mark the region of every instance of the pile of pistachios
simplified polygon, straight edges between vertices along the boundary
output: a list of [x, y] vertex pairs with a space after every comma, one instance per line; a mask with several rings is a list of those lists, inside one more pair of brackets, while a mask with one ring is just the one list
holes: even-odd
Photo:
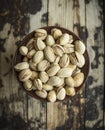
[[71, 35], [67, 33], [63, 33], [60, 29], [56, 28], [52, 28], [49, 34], [45, 29], [37, 29], [34, 33], [34, 37], [30, 39], [26, 45], [19, 48], [20, 55], [24, 56], [23, 57], [22, 61], [14, 66], [15, 70], [18, 71], [18, 75], [19, 79], [23, 84], [24, 88], [28, 91], [33, 91], [37, 96], [41, 98], [46, 99], [51, 102], [55, 102], [57, 100], [64, 100], [66, 96], [74, 96], [76, 92], [75, 93], [75, 88], [80, 86], [83, 83], [84, 79], [84, 74], [81, 70], [85, 63], [84, 52], [85, 54], [85, 46], [83, 42], [79, 40], [74, 40], [72, 35]]

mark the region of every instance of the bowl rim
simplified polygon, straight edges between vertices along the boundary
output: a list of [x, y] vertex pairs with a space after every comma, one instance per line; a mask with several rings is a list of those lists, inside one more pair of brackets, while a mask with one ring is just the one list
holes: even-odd
[[[85, 54], [87, 58], [86, 62], [87, 61], [86, 63], [87, 63], [87, 70], [86, 75], [83, 82], [79, 87], [75, 88], [76, 92], [77, 93], [73, 96], [68, 96], [66, 95], [65, 99], [61, 100], [57, 100], [54, 102], [61, 102], [72, 98], [77, 95], [80, 91], [81, 90], [83, 90], [85, 88], [84, 85], [86, 83], [89, 73], [90, 68], [90, 64], [89, 55], [87, 50], [87, 46], [85, 44], [86, 49], [84, 54]], [[31, 32], [26, 35], [25, 36], [20, 42], [20, 44], [17, 48], [14, 58], [13, 65], [13, 69], [14, 67], [17, 63], [20, 63], [18, 62], [17, 61], [17, 57], [19, 57], [18, 54], [20, 54], [19, 51], [19, 47], [26, 44], [30, 39], [30, 36], [32, 39], [31, 35], [34, 35], [35, 31], [35, 30]], [[82, 39], [73, 32], [70, 30], [63, 27], [53, 26], [45, 26], [37, 29], [44, 29], [48, 31], [49, 30], [51, 31], [52, 28], [56, 28], [61, 30], [61, 31], [69, 34], [76, 38], [73, 42], [77, 40], [83, 41], [82, 40]], [[41, 101], [51, 102], [47, 100], [47, 98], [45, 99], [41, 98], [36, 95], [31, 92], [33, 91], [27, 91], [23, 86], [23, 82], [20, 81], [18, 77], [18, 72], [14, 69], [16, 77], [18, 80], [19, 84], [26, 93], [32, 97]], [[20, 57], [22, 57], [21, 54]], [[83, 66], [86, 66], [86, 64], [85, 65]]]

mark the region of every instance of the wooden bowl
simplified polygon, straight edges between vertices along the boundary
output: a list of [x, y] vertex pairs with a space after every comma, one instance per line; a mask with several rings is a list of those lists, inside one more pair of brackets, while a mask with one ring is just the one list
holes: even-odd
[[[78, 87], [76, 89], [75, 87], [76, 93], [80, 91], [79, 90], [83, 87], [83, 85], [86, 81], [89, 71], [89, 58], [87, 50], [86, 50], [84, 54], [85, 60], [86, 61], [85, 64], [81, 70], [84, 74], [85, 75], [83, 83]], [[67, 33], [73, 36], [74, 41], [78, 40], [82, 40], [72, 32], [66, 29], [61, 27], [51, 26], [46, 26], [48, 27], [43, 27], [41, 28], [46, 30], [48, 34], [51, 33], [51, 29], [53, 28], [57, 28], [61, 30], [63, 33]], [[21, 42], [19, 46], [19, 47], [23, 45], [27, 45], [26, 44], [33, 36], [34, 38], [34, 33], [36, 32], [32, 31], [34, 32], [29, 33]], [[15, 65], [20, 62], [21, 62], [23, 57], [21, 54], [20, 56], [19, 49], [17, 49], [16, 54], [14, 60], [14, 65]], [[19, 81], [20, 83], [20, 84], [27, 93], [28, 94], [33, 97], [37, 99], [44, 100], [42, 101], [47, 101], [47, 99], [43, 99], [37, 96], [36, 95], [33, 90], [31, 91], [29, 91], [25, 90], [22, 84], [23, 83]], [[66, 99], [71, 97], [70, 96], [66, 96], [65, 100]], [[18, 72], [16, 72], [16, 75], [18, 79]]]

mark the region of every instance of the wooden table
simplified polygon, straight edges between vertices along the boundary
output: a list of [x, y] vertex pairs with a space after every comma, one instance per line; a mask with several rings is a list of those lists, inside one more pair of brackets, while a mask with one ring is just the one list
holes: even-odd
[[[104, 5], [103, 0], [0, 0], [0, 130], [101, 130], [105, 129], [105, 108], [103, 103], [104, 99], [104, 38], [103, 19], [104, 9]], [[13, 68], [13, 60], [17, 47], [21, 43], [18, 41], [22, 40], [25, 35], [34, 30], [41, 27], [50, 25], [55, 25], [64, 27], [74, 32], [83, 40], [87, 47], [89, 53], [90, 61], [90, 71], [87, 82], [84, 86], [84, 89], [80, 91], [80, 93], [66, 101], [54, 103], [48, 103], [42, 102], [27, 95], [23, 90], [16, 79]]]

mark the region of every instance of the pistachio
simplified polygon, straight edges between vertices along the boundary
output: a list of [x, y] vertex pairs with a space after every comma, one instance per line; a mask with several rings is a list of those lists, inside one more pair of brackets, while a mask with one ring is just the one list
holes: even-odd
[[15, 68], [16, 71], [20, 71], [24, 69], [28, 69], [29, 67], [29, 66], [28, 62], [21, 62], [17, 64], [16, 64], [14, 68]]
[[69, 35], [70, 34], [65, 33], [63, 34], [62, 35], [58, 40], [57, 43], [61, 44], [59, 45], [64, 45], [68, 43], [70, 38]]
[[74, 45], [72, 44], [66, 44], [65, 46], [64, 44], [64, 49], [65, 53], [70, 54], [70, 53], [74, 52]]
[[41, 51], [42, 49], [43, 51], [46, 46], [44, 42], [40, 39], [39, 38], [35, 40], [34, 46], [37, 51], [40, 50]]
[[73, 36], [71, 35], [69, 35], [69, 43], [70, 45], [73, 41]]
[[26, 47], [27, 47], [29, 51], [33, 49], [34, 47], [34, 38], [31, 38], [26, 45]]
[[76, 68], [76, 65], [74, 65], [70, 63], [68, 66], [68, 67], [72, 69], [73, 72]]
[[54, 65], [48, 69], [47, 73], [49, 76], [53, 76], [57, 74], [57, 73], [60, 69], [59, 65], [57, 64]]
[[36, 90], [35, 93], [38, 97], [45, 99], [47, 96], [47, 92], [44, 90]]
[[37, 71], [37, 64], [35, 63], [31, 60], [30, 59], [29, 64], [30, 69], [35, 70], [33, 71]]
[[26, 56], [28, 52], [28, 48], [25, 46], [21, 46], [19, 49], [20, 54], [24, 56]]
[[84, 43], [82, 41], [78, 40], [76, 41], [75, 42], [75, 49], [78, 53], [83, 54], [84, 54], [86, 48], [85, 47]]
[[44, 56], [43, 51], [37, 51], [33, 57], [33, 62], [37, 64], [38, 63], [43, 60]]
[[23, 83], [24, 88], [28, 91], [31, 91], [32, 89], [32, 81], [30, 80], [28, 80]]
[[49, 91], [53, 89], [53, 86], [52, 86], [48, 84], [43, 84], [43, 86], [42, 86], [44, 90]]
[[40, 72], [39, 77], [42, 82], [42, 83], [46, 83], [48, 81], [49, 77], [47, 73], [43, 71], [44, 72]]
[[28, 52], [27, 57], [30, 59], [33, 57], [36, 51], [37, 50], [33, 49], [32, 50]]
[[77, 65], [80, 69], [81, 68], [83, 67], [85, 63], [85, 59], [83, 55], [75, 51], [76, 56], [78, 60]]
[[48, 81], [48, 84], [52, 86], [56, 86], [60, 84], [61, 80], [58, 76], [52, 76], [54, 77], [50, 77]]
[[58, 64], [60, 59], [60, 57], [58, 55], [55, 59], [54, 64]]
[[61, 30], [56, 28], [53, 28], [51, 31], [52, 36], [53, 34], [54, 39], [55, 39], [59, 38], [62, 34]]
[[72, 69], [70, 68], [63, 68], [59, 70], [57, 74], [58, 76], [63, 78], [68, 77], [72, 75]]
[[74, 87], [74, 79], [70, 76], [69, 78], [68, 76], [65, 80], [66, 85], [72, 87]]
[[72, 75], [73, 76], [77, 75], [76, 74], [81, 72], [81, 70], [77, 67], [76, 67], [73, 72]]
[[61, 87], [62, 88], [58, 88], [57, 91], [57, 99], [59, 100], [63, 100], [65, 98], [66, 94], [66, 93], [65, 89]]
[[39, 62], [37, 67], [39, 71], [45, 71], [50, 65], [50, 63], [46, 60], [42, 60], [40, 63]]
[[31, 75], [30, 79], [33, 80], [36, 78], [38, 78], [38, 72], [34, 71], [32, 71], [32, 75]]
[[42, 90], [42, 81], [39, 79], [35, 79], [34, 82], [35, 87], [39, 90]]
[[56, 43], [55, 42], [55, 41], [52, 35], [48, 35], [46, 39], [46, 45], [51, 46]]
[[74, 87], [78, 87], [83, 83], [84, 79], [84, 75], [81, 71], [80, 73], [78, 73], [73, 77], [74, 81]]
[[63, 87], [65, 85], [64, 78], [60, 78], [61, 80], [61, 82], [57, 85], [55, 86], [57, 87], [61, 87], [62, 86]]
[[66, 54], [64, 54], [61, 58], [59, 62], [60, 67], [67, 67], [69, 65], [70, 59], [69, 61], [69, 56]]
[[49, 46], [48, 46], [44, 49], [44, 53], [46, 58], [49, 62], [54, 62], [55, 59], [55, 55], [53, 49]]
[[50, 102], [55, 102], [56, 100], [56, 94], [54, 90], [51, 90], [48, 94], [48, 96], [47, 97]]
[[55, 54], [61, 57], [63, 55], [64, 51], [64, 48], [60, 45], [56, 44], [53, 46], [53, 50]]
[[75, 95], [75, 91], [74, 87], [69, 87], [67, 86], [65, 87], [66, 91], [66, 95], [70, 96], [74, 96]]
[[43, 29], [39, 29], [35, 30], [35, 38], [41, 38], [39, 39], [44, 40], [45, 39], [47, 35], [47, 31]]
[[22, 70], [19, 74], [19, 77], [20, 81], [24, 82], [25, 81], [29, 79], [31, 77], [32, 73], [30, 69], [26, 69]]
[[77, 65], [78, 61], [77, 57], [74, 51], [72, 54], [71, 52], [69, 59], [70, 57], [70, 61], [73, 65]]

